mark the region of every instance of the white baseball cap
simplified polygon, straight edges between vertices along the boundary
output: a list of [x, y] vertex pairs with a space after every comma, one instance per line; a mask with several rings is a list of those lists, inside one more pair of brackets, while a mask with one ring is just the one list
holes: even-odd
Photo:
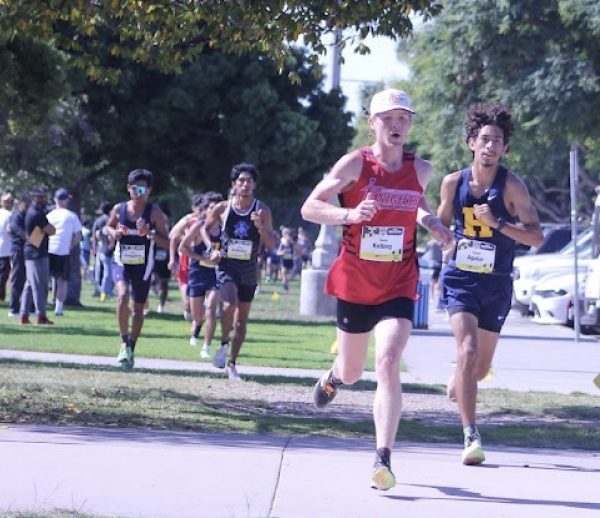
[[409, 99], [407, 95], [404, 91], [395, 89], [386, 89], [375, 94], [372, 99], [370, 105], [370, 115], [377, 115], [391, 110], [400, 109], [407, 111], [414, 114], [415, 112], [411, 107]]

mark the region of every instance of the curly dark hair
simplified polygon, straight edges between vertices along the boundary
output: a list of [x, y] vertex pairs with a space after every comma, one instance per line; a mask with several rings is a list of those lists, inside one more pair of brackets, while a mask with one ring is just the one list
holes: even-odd
[[466, 142], [471, 138], [476, 139], [481, 128], [488, 125], [494, 125], [500, 128], [503, 132], [504, 144], [508, 144], [514, 130], [514, 125], [511, 114], [505, 106], [501, 104], [491, 104], [477, 103], [470, 106], [468, 109], [464, 124], [466, 132]]

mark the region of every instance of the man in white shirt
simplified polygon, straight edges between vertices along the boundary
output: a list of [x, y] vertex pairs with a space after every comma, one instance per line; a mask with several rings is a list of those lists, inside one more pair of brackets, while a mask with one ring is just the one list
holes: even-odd
[[82, 237], [82, 225], [77, 215], [66, 208], [70, 198], [69, 192], [65, 188], [60, 188], [55, 193], [54, 199], [57, 207], [47, 214], [48, 221], [56, 228], [56, 233], [50, 237], [48, 246], [50, 265], [50, 274], [53, 280], [53, 288], [55, 292], [55, 315], [63, 316], [64, 301], [66, 297], [69, 276], [70, 250], [79, 243]]
[[12, 238], [9, 232], [9, 220], [12, 212], [14, 201], [13, 194], [7, 191], [2, 194], [0, 212], [0, 301], [4, 301], [6, 297], [6, 287], [10, 271], [11, 260]]

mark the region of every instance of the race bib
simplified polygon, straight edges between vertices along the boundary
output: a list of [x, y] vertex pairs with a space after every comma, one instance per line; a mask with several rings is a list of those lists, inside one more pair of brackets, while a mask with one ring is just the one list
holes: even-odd
[[405, 227], [370, 226], [363, 226], [362, 231], [359, 258], [366, 260], [385, 262], [402, 262], [404, 237]]
[[120, 245], [121, 255], [120, 253], [122, 265], [141, 265], [145, 264], [145, 245]]
[[494, 272], [496, 246], [491, 243], [468, 239], [462, 239], [458, 242], [455, 262], [458, 269], [465, 271], [488, 274]]
[[168, 252], [167, 251], [163, 249], [157, 248], [155, 252], [155, 260], [159, 261], [163, 261], [167, 260], [168, 256]]
[[228, 241], [226, 254], [228, 258], [240, 260], [251, 260], [252, 245], [252, 241], [246, 240], [236, 239], [232, 239]]

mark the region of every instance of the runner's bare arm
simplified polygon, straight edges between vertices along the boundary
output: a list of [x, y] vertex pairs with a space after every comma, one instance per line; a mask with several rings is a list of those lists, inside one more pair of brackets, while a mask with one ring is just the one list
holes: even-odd
[[272, 217], [269, 207], [260, 202], [258, 209], [251, 214], [251, 218], [260, 233], [261, 241], [268, 250], [273, 250], [275, 245], [273, 236]]
[[178, 250], [180, 254], [183, 254], [195, 259], [200, 260], [203, 258], [200, 254], [197, 254], [193, 251], [193, 247], [196, 243], [201, 237], [200, 235], [202, 227], [204, 226], [204, 221], [200, 220], [193, 225], [185, 235], [179, 244]]
[[[504, 200], [506, 205], [511, 213], [519, 220], [520, 224], [513, 224], [506, 222], [499, 231], [514, 240], [529, 246], [541, 246], [544, 238], [541, 228], [538, 215], [534, 206], [527, 188], [520, 177], [510, 171], [507, 177]], [[491, 224], [492, 228], [497, 228], [500, 222], [495, 218], [497, 220]]]
[[416, 156], [415, 161], [415, 168], [419, 182], [423, 190], [423, 194], [420, 199], [417, 214], [417, 222], [429, 231], [433, 238], [439, 242], [442, 249], [446, 249], [452, 245], [453, 238], [452, 234], [444, 223], [437, 217], [435, 212], [431, 207], [425, 195], [427, 185], [432, 176], [433, 168], [431, 163]]
[[440, 203], [438, 207], [437, 214], [441, 221], [448, 227], [453, 223], [453, 205], [456, 188], [459, 178], [460, 172], [454, 172], [445, 176], [442, 181], [440, 191]]
[[[336, 224], [357, 223], [363, 219], [357, 219], [360, 213], [354, 209], [340, 207], [331, 203], [330, 199], [348, 189], [359, 178], [362, 168], [362, 157], [360, 153], [355, 151], [340, 158], [326, 177], [318, 183], [305, 201], [301, 209], [302, 217], [307, 221], [322, 224]], [[374, 199], [370, 204], [375, 205]]]
[[166, 250], [169, 250], [170, 246], [168, 222], [167, 218], [163, 211], [157, 205], [153, 205], [150, 218], [155, 230], [153, 237], [157, 246]]

